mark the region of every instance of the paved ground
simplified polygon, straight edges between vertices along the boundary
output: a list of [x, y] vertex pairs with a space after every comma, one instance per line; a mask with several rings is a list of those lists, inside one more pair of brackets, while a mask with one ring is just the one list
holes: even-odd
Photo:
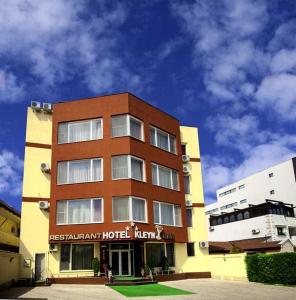
[[[185, 300], [189, 299], [208, 300], [216, 299], [235, 300], [268, 300], [296, 300], [296, 287], [289, 287], [275, 286], [251, 283], [247, 282], [229, 281], [209, 279], [187, 279], [189, 280], [174, 281], [162, 283], [169, 286], [187, 290], [196, 293], [192, 295], [180, 296], [144, 297], [146, 298], [130, 298], [133, 299], [149, 300], [168, 299]], [[14, 298], [23, 299], [69, 299], [73, 300], [84, 299], [102, 299], [107, 300], [128, 299], [113, 290], [103, 285], [63, 285], [53, 285], [49, 287], [21, 288], [12, 288], [0, 293], [0, 299]]]

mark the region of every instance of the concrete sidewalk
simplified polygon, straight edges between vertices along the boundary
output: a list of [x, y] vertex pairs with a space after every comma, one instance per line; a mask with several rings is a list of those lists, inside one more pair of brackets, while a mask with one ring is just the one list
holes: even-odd
[[[136, 297], [131, 299], [153, 300], [164, 299], [185, 299], [212, 300], [222, 299], [229, 300], [233, 299], [246, 300], [296, 300], [296, 287], [287, 287], [267, 285], [245, 282], [217, 280], [211, 279], [186, 279], [188, 280], [175, 281], [160, 283], [162, 284], [194, 292], [196, 294], [190, 295], [178, 296], [146, 297]], [[102, 299], [106, 300], [127, 299], [126, 297], [103, 285], [67, 285], [57, 284], [49, 287], [21, 288], [12, 288], [0, 293], [0, 299], [47, 299], [51, 300], [56, 299], [71, 299], [75, 300], [82, 299]]]

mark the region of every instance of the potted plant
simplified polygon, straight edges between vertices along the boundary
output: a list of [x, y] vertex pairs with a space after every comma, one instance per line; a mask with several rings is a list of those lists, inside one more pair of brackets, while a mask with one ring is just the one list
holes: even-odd
[[94, 257], [92, 261], [92, 266], [94, 274], [94, 277], [98, 277], [98, 275], [100, 267], [100, 262], [98, 258], [99, 257]]

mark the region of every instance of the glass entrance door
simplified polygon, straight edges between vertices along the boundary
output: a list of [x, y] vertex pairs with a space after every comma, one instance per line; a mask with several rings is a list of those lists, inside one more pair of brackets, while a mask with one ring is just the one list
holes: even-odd
[[112, 274], [115, 275], [131, 275], [130, 253], [130, 251], [128, 250], [113, 250], [111, 251], [110, 252], [110, 265], [112, 270]]

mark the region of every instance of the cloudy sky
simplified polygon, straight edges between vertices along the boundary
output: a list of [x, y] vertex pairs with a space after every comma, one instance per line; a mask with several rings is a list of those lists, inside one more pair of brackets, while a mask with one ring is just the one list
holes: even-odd
[[26, 108], [32, 100], [52, 102], [62, 100], [129, 91], [175, 116], [184, 124], [199, 127], [206, 203], [214, 202], [216, 189], [226, 184], [294, 156], [296, 151], [296, 2], [292, 0], [233, 0], [169, 1], [165, 0], [85, 1], [0, 0], [0, 197], [20, 210], [22, 172], [24, 151]]

